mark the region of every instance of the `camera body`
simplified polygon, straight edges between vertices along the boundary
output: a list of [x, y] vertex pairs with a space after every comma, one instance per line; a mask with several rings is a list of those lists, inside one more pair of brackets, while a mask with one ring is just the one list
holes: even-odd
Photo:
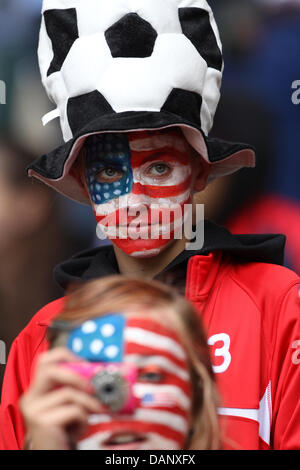
[[138, 373], [137, 367], [130, 364], [108, 363], [107, 364], [92, 362], [76, 362], [72, 363], [64, 363], [63, 366], [75, 372], [85, 378], [89, 380], [94, 390], [94, 394], [107, 409], [107, 411], [113, 413], [130, 414], [135, 410], [138, 404], [138, 400], [133, 393], [133, 387], [136, 382]]

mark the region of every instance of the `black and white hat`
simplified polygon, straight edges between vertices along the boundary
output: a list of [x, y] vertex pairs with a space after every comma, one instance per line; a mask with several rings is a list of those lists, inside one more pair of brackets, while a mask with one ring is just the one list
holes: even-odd
[[59, 116], [64, 139], [66, 143], [50, 153], [39, 158], [28, 169], [29, 176], [35, 176], [64, 194], [81, 202], [87, 202], [77, 182], [69, 172], [87, 136], [98, 133], [154, 130], [177, 126], [181, 128], [187, 140], [206, 161], [212, 164], [210, 179], [229, 174], [243, 167], [254, 167], [255, 155], [252, 147], [244, 144], [227, 142], [207, 137], [211, 127], [220, 96], [223, 67], [222, 47], [216, 23], [211, 9], [206, 0], [44, 0], [38, 53], [42, 80], [50, 99], [56, 104], [57, 108], [44, 117], [44, 124]]

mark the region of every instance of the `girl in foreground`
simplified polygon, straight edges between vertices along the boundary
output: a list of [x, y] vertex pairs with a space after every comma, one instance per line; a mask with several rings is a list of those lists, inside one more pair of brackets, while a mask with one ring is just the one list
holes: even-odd
[[117, 276], [96, 280], [86, 284], [68, 296], [64, 309], [49, 329], [50, 350], [40, 355], [30, 387], [21, 399], [21, 407], [27, 431], [26, 447], [36, 450], [97, 449], [108, 450], [175, 449], [219, 449], [219, 436], [217, 414], [217, 397], [206, 339], [197, 314], [191, 305], [168, 287], [156, 282], [148, 282]]

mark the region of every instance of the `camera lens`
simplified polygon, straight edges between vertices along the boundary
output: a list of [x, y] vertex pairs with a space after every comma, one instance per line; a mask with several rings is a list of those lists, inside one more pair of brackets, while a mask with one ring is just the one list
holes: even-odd
[[122, 375], [118, 371], [104, 370], [99, 372], [94, 376], [92, 380], [92, 384], [94, 387], [96, 395], [100, 401], [110, 409], [110, 411], [115, 412], [120, 411], [124, 406], [127, 400], [128, 394], [128, 385], [126, 381]]
[[115, 392], [115, 389], [113, 385], [111, 384], [107, 384], [103, 389], [103, 393], [106, 395], [111, 394]]

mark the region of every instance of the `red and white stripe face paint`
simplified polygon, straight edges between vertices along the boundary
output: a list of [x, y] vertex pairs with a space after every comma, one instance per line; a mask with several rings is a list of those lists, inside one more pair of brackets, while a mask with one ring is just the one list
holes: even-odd
[[135, 411], [127, 415], [104, 413], [90, 416], [90, 425], [87, 432], [78, 443], [78, 449], [83, 450], [141, 450], [162, 449], [175, 450], [184, 448], [189, 429], [189, 420], [191, 404], [191, 393], [190, 378], [186, 353], [176, 334], [170, 329], [151, 319], [138, 315], [127, 317], [123, 332], [123, 359], [122, 364], [130, 364], [135, 366], [138, 372], [136, 381], [133, 386], [133, 394], [137, 398]]
[[[184, 220], [184, 204], [191, 203], [192, 183], [192, 172], [191, 159], [186, 141], [178, 129], [171, 129], [162, 131], [148, 131], [134, 132], [126, 134], [108, 134], [93, 136], [92, 140], [86, 145], [87, 157], [86, 161], [87, 175], [87, 183], [97, 221], [111, 241], [127, 254], [137, 257], [148, 257], [156, 255], [175, 238], [175, 234], [182, 231]], [[127, 149], [123, 142], [127, 138]]]

